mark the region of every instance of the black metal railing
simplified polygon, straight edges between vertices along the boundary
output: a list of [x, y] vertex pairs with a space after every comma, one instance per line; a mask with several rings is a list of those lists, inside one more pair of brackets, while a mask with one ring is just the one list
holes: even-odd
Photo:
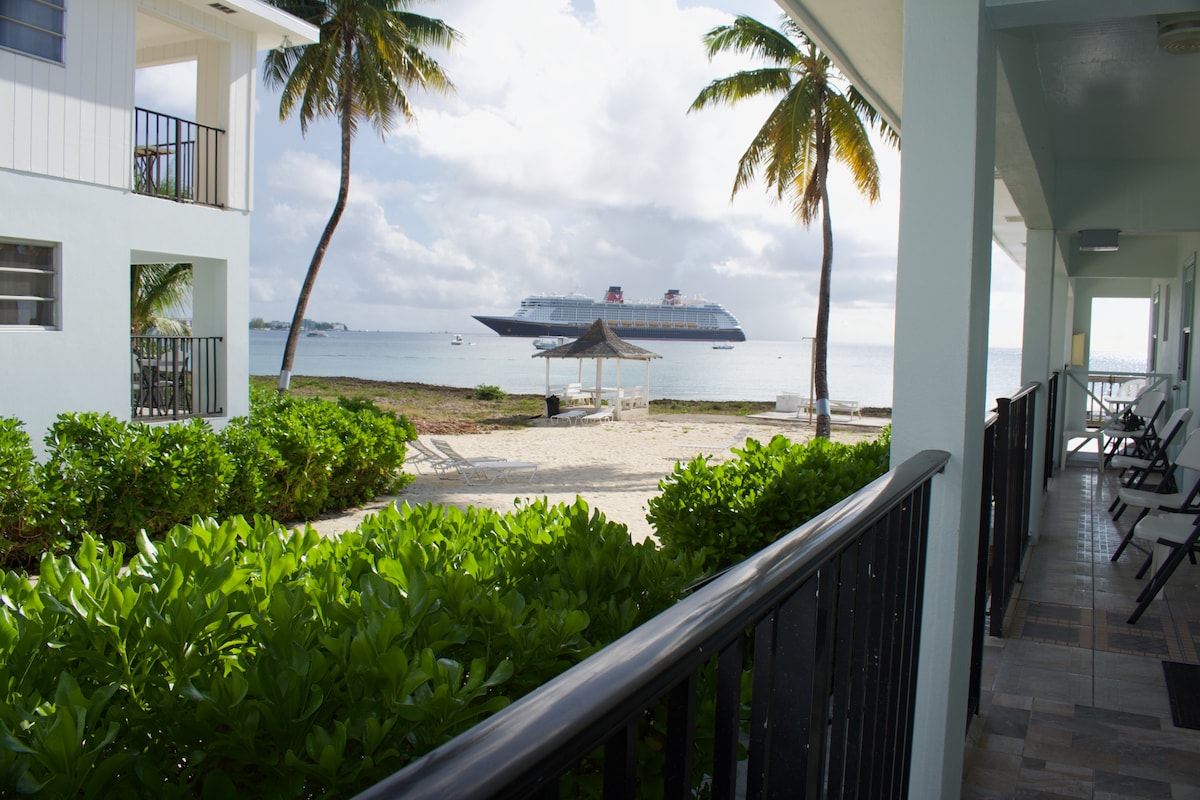
[[[584, 762], [595, 767], [607, 799], [658, 793], [667, 798], [710, 797], [827, 796], [904, 797], [908, 789], [932, 477], [946, 465], [949, 453], [925, 451], [751, 558], [728, 570], [676, 605], [522, 699], [359, 795], [363, 798], [501, 798], [557, 796], [560, 780]], [[639, 761], [653, 751], [662, 754], [652, 773], [663, 782], [653, 790], [638, 783]]]
[[1045, 449], [1043, 463], [1043, 479], [1042, 483], [1043, 491], [1047, 490], [1054, 471], [1057, 436], [1059, 372], [1055, 371], [1050, 376], [1047, 382], [1046, 401], [1046, 410]]
[[203, 205], [218, 207], [224, 206], [220, 196], [220, 179], [224, 131], [219, 129], [141, 108], [135, 108], [133, 188], [136, 193]]
[[131, 419], [136, 420], [163, 419], [181, 419], [198, 416], [214, 416], [224, 413], [221, 404], [220, 365], [224, 358], [223, 337], [132, 336], [131, 341]]
[[[997, 399], [994, 458], [990, 488], [993, 512], [989, 590], [989, 630], [992, 636], [1003, 636], [1003, 619], [1019, 576], [1021, 564], [1029, 539], [1029, 512], [1031, 505], [1035, 401], [1039, 383], [1030, 383], [1010, 396]], [[984, 484], [985, 495], [989, 487]]]
[[994, 475], [996, 462], [995, 456], [999, 415], [993, 410], [985, 419], [983, 437], [979, 535], [976, 571], [973, 634], [968, 699], [967, 727], [973, 717], [979, 712], [982, 694], [982, 682], [984, 643], [988, 627], [990, 585], [988, 581], [992, 552], [993, 498]]

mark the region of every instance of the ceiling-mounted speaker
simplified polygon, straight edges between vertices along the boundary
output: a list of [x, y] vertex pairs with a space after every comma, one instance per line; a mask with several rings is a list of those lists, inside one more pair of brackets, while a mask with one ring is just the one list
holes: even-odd
[[1187, 17], [1166, 17], [1158, 19], [1158, 45], [1164, 52], [1172, 54], [1190, 54], [1200, 52], [1200, 17], [1189, 16]]
[[1079, 231], [1080, 241], [1079, 250], [1086, 252], [1113, 252], [1118, 250], [1119, 231], [1115, 229], [1090, 229]]

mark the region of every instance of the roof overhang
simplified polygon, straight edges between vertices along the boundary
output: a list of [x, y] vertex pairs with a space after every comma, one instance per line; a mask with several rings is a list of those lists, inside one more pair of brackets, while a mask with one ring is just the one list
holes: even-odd
[[256, 37], [256, 50], [261, 51], [277, 48], [286, 41], [292, 45], [316, 44], [319, 40], [319, 28], [261, 0], [178, 0], [183, 5], [195, 9], [202, 14], [216, 16], [233, 26], [253, 32]]

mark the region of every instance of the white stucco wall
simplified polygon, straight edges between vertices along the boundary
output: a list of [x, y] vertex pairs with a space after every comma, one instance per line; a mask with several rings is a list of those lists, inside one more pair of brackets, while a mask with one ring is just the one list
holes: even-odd
[[129, 264], [151, 254], [196, 264], [197, 335], [220, 335], [226, 337], [225, 415], [246, 414], [248, 402], [248, 214], [192, 207], [103, 187], [0, 171], [0, 236], [60, 244], [60, 327], [56, 330], [0, 327], [0, 370], [4, 387], [0, 394], [0, 415], [20, 418], [37, 445], [58, 414], [64, 411], [106, 411], [122, 419], [130, 418]]

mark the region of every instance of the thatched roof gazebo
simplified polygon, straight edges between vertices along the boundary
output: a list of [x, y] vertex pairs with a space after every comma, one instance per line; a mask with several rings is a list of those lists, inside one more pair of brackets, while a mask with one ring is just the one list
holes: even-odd
[[[648, 415], [649, 407], [649, 365], [651, 360], [662, 356], [622, 340], [611, 329], [603, 319], [596, 319], [592, 326], [575, 341], [533, 355], [546, 359], [546, 397], [551, 396], [550, 377], [550, 359], [576, 358], [579, 363], [579, 383], [572, 387], [582, 396], [591, 395], [595, 412], [600, 412], [607, 397], [615, 419], [621, 419], [623, 413], [635, 412]], [[643, 383], [626, 391], [621, 382], [621, 364], [623, 360], [644, 361], [645, 373]], [[596, 361], [596, 375], [595, 386], [588, 388], [582, 387], [582, 367], [584, 358]], [[611, 359], [616, 360], [615, 387], [603, 387], [603, 363]]]

